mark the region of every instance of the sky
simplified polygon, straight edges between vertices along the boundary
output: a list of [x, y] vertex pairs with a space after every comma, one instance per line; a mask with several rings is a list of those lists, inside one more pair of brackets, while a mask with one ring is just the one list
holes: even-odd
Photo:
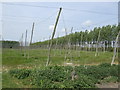
[[118, 23], [118, 3], [116, 2], [25, 2], [2, 2], [4, 3], [0, 3], [0, 10], [2, 8], [1, 12], [2, 14], [0, 17], [0, 28], [2, 24], [2, 32], [0, 32], [2, 34], [2, 38], [5, 40], [16, 40], [16, 41], [20, 40], [23, 32], [25, 38], [25, 35], [26, 29], [28, 32], [28, 41], [30, 41], [30, 38], [32, 26], [33, 22], [35, 22], [35, 25], [33, 37], [33, 42], [36, 42], [46, 40], [52, 35], [53, 29], [56, 19], [58, 12], [60, 7], [62, 7], [62, 11], [60, 17], [57, 27], [56, 31], [55, 38], [57, 37], [64, 36], [65, 34], [65, 27], [67, 30], [68, 34], [69, 34], [72, 27], [73, 27], [73, 33], [76, 32], [85, 31], [86, 29], [90, 31], [91, 30], [95, 27], [101, 27], [107, 25], [113, 25]]

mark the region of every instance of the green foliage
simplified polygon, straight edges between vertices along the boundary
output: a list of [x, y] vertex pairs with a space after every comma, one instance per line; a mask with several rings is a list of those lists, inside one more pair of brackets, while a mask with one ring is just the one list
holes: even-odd
[[[70, 41], [69, 43], [71, 43], [72, 45], [81, 44], [81, 39], [82, 41], [82, 43], [85, 44], [85, 42], [94, 42], [95, 45], [96, 40], [97, 42], [99, 32], [100, 30], [100, 36], [99, 41], [106, 42], [104, 41], [108, 41], [109, 42], [105, 44], [105, 48], [108, 44], [110, 47], [110, 41], [115, 41], [117, 35], [119, 31], [118, 26], [116, 25], [109, 25], [101, 27], [96, 27], [92, 30], [89, 30], [89, 33], [88, 30], [83, 31], [79, 32], [76, 32], [72, 34], [69, 34], [69, 35], [57, 38], [56, 37], [53, 41], [53, 45], [55, 45], [57, 41], [59, 43], [56, 44], [60, 45], [62, 44], [63, 45], [69, 44], [68, 43], [68, 41]], [[49, 40], [41, 42], [38, 42], [31, 45], [42, 45], [40, 46], [48, 45]], [[113, 51], [113, 48], [107, 48], [107, 51]]]
[[[11, 76], [15, 77], [19, 79], [26, 79], [28, 76], [28, 78], [31, 83], [28, 83], [28, 84], [36, 86], [40, 88], [75, 88], [93, 88], [97, 87], [95, 85], [96, 83], [100, 83], [101, 81], [106, 82], [114, 82], [118, 81], [118, 65], [114, 65], [112, 66], [109, 64], [105, 63], [97, 66], [77, 66], [73, 68], [74, 67], [68, 66], [49, 66], [42, 69], [26, 70], [28, 69], [18, 69], [12, 70], [9, 72]], [[71, 74], [74, 69], [75, 71], [75, 76], [76, 76], [73, 81], [72, 79], [72, 74]]]
[[67, 71], [65, 68], [58, 66], [54, 66], [52, 67], [48, 67], [43, 70], [36, 70], [32, 72], [31, 77], [33, 81], [33, 84], [39, 85], [40, 83], [39, 79], [40, 80], [46, 80], [46, 79], [51, 81], [51, 83], [54, 82], [64, 82], [62, 81], [70, 79], [70, 70], [68, 69]]
[[95, 83], [97, 83], [98, 82], [99, 84], [99, 80], [101, 80], [107, 77], [112, 76], [118, 77], [119, 73], [118, 75], [118, 65], [115, 65], [111, 66], [110, 64], [104, 63], [105, 64], [101, 64], [97, 66], [89, 66], [81, 67], [83, 66], [76, 67], [77, 74], [78, 73], [80, 73], [90, 76], [91, 78], [94, 82]]
[[31, 72], [30, 70], [24, 69], [17, 69], [13, 70], [9, 70], [11, 71], [9, 72], [11, 76], [15, 77], [19, 79], [24, 79], [28, 77], [29, 77], [29, 76]]
[[101, 83], [105, 83], [114, 82], [114, 83], [118, 82], [118, 77], [114, 76], [110, 76], [105, 78], [101, 81]]
[[109, 76], [117, 76], [118, 78], [118, 68], [117, 70], [118, 66], [116, 65], [110, 66], [110, 64], [100, 64], [102, 65], [97, 66], [99, 67], [93, 66], [87, 69], [86, 74], [87, 75], [89, 75], [97, 79], [100, 79], [101, 80]]
[[5, 48], [12, 48], [15, 47], [13, 48], [18, 47], [20, 46], [18, 41], [0, 41], [1, 44], [2, 42], [2, 47]]

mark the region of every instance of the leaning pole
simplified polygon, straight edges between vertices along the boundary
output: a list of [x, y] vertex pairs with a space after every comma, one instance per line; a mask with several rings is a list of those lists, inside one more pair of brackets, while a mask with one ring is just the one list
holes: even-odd
[[53, 44], [53, 40], [56, 30], [56, 29], [59, 19], [62, 8], [60, 8], [59, 11], [55, 24], [54, 29], [53, 31], [51, 40], [49, 48], [48, 57], [47, 61], [46, 66], [48, 66], [50, 62], [51, 50], [51, 48]]
[[119, 35], [117, 35], [115, 43], [114, 52], [111, 64], [111, 67], [114, 63], [117, 50], [118, 44], [120, 34], [120, 30], [118, 34]]
[[[119, 49], [120, 41], [120, 0], [118, 3], [118, 31], [119, 31], [117, 36], [116, 39], [115, 43], [114, 52], [112, 60], [111, 65], [112, 66], [115, 60], [117, 50], [117, 46]], [[118, 64], [120, 64], [120, 60], [118, 62]], [[117, 57], [119, 58], [119, 56]]]

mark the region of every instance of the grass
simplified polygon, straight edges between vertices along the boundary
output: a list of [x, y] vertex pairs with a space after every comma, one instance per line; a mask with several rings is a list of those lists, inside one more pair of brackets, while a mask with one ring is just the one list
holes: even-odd
[[[11, 75], [6, 72], [5, 71], [2, 75], [3, 80], [2, 81], [2, 88], [14, 88], [12, 87], [17, 88], [21, 88], [22, 87], [26, 88], [30, 88], [30, 86], [25, 84], [25, 82], [24, 83], [23, 85], [23, 80], [18, 80], [17, 78], [14, 78], [10, 76]], [[27, 80], [24, 80], [24, 82], [25, 81]]]
[[[46, 64], [47, 59], [48, 51], [47, 49], [30, 49], [29, 51], [29, 55], [30, 55], [29, 59], [28, 59], [23, 56], [24, 52], [24, 49], [22, 52], [18, 49], [3, 49], [2, 52], [2, 60], [3, 72], [2, 77], [3, 81], [2, 79], [3, 86], [1, 87], [5, 88], [10, 87], [8, 88], [13, 87], [17, 88], [24, 87], [28, 88], [32, 87], [30, 86], [23, 85], [21, 82], [23, 81], [18, 81], [17, 79], [13, 78], [10, 77], [8, 73], [9, 70], [16, 68], [26, 68], [31, 69], [40, 68], [44, 68]], [[66, 55], [67, 56], [67, 60], [63, 59], [65, 58], [65, 52], [67, 51], [63, 50], [52, 50], [51, 55], [51, 59], [50, 63], [51, 67], [53, 65], [64, 65], [64, 63], [73, 63], [75, 65], [86, 65], [84, 64], [92, 65], [96, 65], [102, 63], [111, 63], [112, 58], [113, 54], [113, 52], [99, 52], [99, 56], [96, 56], [95, 58], [95, 52], [91, 51], [87, 52], [88, 51], [81, 51], [71, 50], [71, 53]], [[119, 59], [114, 60], [117, 62], [118, 60]], [[28, 54], [28, 51], [27, 52]]]
[[[66, 55], [67, 56], [67, 60], [65, 61], [65, 50], [52, 50], [51, 55], [51, 60], [50, 65], [63, 65], [64, 63], [65, 62], [72, 62], [72, 63], [81, 65], [86, 64], [92, 64], [107, 63], [111, 63], [112, 58], [113, 54], [113, 52], [99, 52], [99, 56], [94, 57], [95, 53], [96, 52], [88, 51], [90, 52], [83, 51], [79, 51], [71, 50], [71, 53]], [[24, 51], [22, 51], [22, 54], [20, 50], [16, 49], [3, 49], [2, 58], [2, 65], [6, 67], [12, 67], [14, 68], [19, 66], [23, 66], [27, 67], [25, 66], [31, 67], [35, 66], [38, 67], [45, 66], [47, 60], [48, 50], [46, 49], [33, 49], [29, 50], [29, 53], [30, 57], [31, 58], [27, 59], [23, 56]], [[117, 59], [116, 60], [117, 62]]]

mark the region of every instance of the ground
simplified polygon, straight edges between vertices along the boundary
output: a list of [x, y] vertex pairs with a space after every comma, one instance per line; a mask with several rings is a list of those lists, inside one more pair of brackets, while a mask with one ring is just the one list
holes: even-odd
[[107, 83], [97, 84], [95, 85], [99, 88], [118, 88], [118, 84], [119, 86], [120, 84], [111, 82], [112, 83]]

